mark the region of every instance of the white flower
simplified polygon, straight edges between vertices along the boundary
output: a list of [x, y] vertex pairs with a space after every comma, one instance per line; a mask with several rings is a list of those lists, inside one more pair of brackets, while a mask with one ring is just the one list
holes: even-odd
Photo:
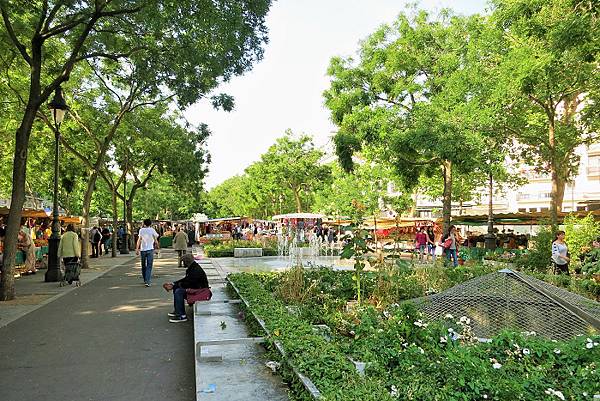
[[491, 366], [495, 369], [499, 369], [503, 366], [500, 363], [496, 362]]
[[522, 352], [524, 355], [528, 355], [530, 354], [530, 350], [528, 348], [524, 348], [522, 351]]
[[404, 343], [401, 345], [405, 348], [409, 347], [408, 346], [408, 343]]
[[554, 353], [556, 354], [560, 354], [561, 352], [561, 350], [559, 349], [554, 349]]
[[549, 389], [545, 390], [545, 394], [549, 395], [553, 395], [560, 399], [564, 401], [565, 399], [565, 398], [562, 392], [560, 391], [555, 390], [551, 388], [547, 388]]
[[385, 311], [384, 309], [383, 314], [385, 318], [389, 318], [390, 317], [390, 313], [386, 310]]
[[414, 325], [419, 327], [423, 327], [423, 324], [421, 320], [417, 320], [419, 321], [416, 321], [415, 320]]
[[447, 343], [447, 338], [445, 336], [441, 336], [440, 339], [440, 343]]
[[593, 399], [600, 399], [600, 394], [595, 394], [593, 397]]
[[467, 316], [462, 316], [460, 319], [459, 323], [466, 324], [470, 324], [470, 318], [466, 317]]
[[422, 349], [424, 348], [419, 347], [419, 350], [421, 354], [424, 354], [426, 352]]
[[448, 328], [448, 332], [451, 333], [455, 332], [454, 331], [452, 328]]
[[392, 397], [397, 397], [399, 396], [399, 392], [396, 386], [392, 384], [390, 393]]
[[487, 394], [483, 394], [483, 398], [486, 399], [488, 399], [488, 395]]
[[454, 318], [452, 314], [448, 313], [444, 316], [446, 319], [452, 319]]
[[594, 346], [595, 345], [591, 342], [587, 342], [589, 343], [586, 343], [586, 348], [589, 349], [593, 348]]

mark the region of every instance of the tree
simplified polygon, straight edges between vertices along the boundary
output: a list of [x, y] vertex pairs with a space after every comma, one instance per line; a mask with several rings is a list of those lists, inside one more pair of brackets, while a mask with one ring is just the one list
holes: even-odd
[[326, 106], [331, 110], [332, 120], [339, 128], [334, 140], [338, 157], [346, 171], [353, 168], [352, 156], [359, 151], [372, 153], [378, 162], [392, 166], [407, 190], [414, 187], [422, 175], [430, 176], [438, 170], [443, 180], [443, 216], [445, 230], [450, 225], [452, 185], [452, 171], [467, 173], [483, 162], [478, 157], [484, 147], [483, 136], [471, 123], [474, 115], [478, 115], [480, 105], [472, 95], [466, 64], [470, 44], [482, 28], [478, 17], [458, 18], [445, 11], [436, 20], [423, 10], [411, 18], [401, 13], [393, 26], [383, 26], [362, 43], [359, 53], [360, 60], [335, 58], [331, 60], [328, 73], [332, 78], [331, 86], [324, 94]]
[[400, 184], [390, 166], [376, 164], [366, 161], [357, 164], [351, 173], [345, 172], [337, 162], [331, 164], [332, 177], [330, 185], [326, 186], [316, 194], [314, 206], [315, 210], [326, 214], [338, 216], [351, 216], [354, 212], [355, 202], [360, 202], [363, 206], [365, 215], [372, 216], [378, 213], [382, 207], [390, 207], [399, 213], [406, 209], [411, 201], [405, 194], [391, 195], [388, 190], [390, 183], [397, 190]]
[[253, 177], [256, 182], [262, 181], [271, 183], [273, 187], [285, 188], [291, 191], [297, 212], [302, 212], [304, 203], [305, 208], [311, 204], [311, 195], [324, 184], [329, 181], [331, 172], [329, 167], [320, 163], [324, 153], [314, 147], [311, 136], [302, 135], [296, 140], [291, 131], [287, 131], [285, 136], [277, 139], [275, 144], [271, 146], [267, 152], [261, 156], [261, 161], [257, 164], [261, 168], [256, 168]]
[[[186, 106], [205, 96], [222, 81], [248, 70], [254, 61], [262, 56], [262, 46], [266, 41], [264, 18], [270, 5], [270, 0], [206, 2], [201, 3], [191, 0], [69, 1], [71, 2], [39, 0], [29, 2], [0, 0], [0, 11], [4, 20], [0, 38], [13, 55], [21, 59], [20, 66], [30, 72], [27, 84], [26, 106], [21, 116], [15, 139], [11, 203], [5, 246], [5, 261], [0, 300], [7, 300], [15, 297], [13, 271], [17, 236], [24, 197], [24, 186], [31, 129], [39, 109], [62, 83], [68, 81], [76, 65], [82, 61], [103, 59], [114, 61], [114, 68], [126, 70], [134, 64], [147, 83], [153, 83], [155, 94], [168, 87], [181, 105]], [[219, 95], [212, 99], [215, 104], [231, 107], [231, 97]], [[120, 63], [126, 59], [130, 64]]]
[[577, 173], [579, 162], [574, 150], [580, 145], [593, 143], [599, 139], [598, 123], [600, 112], [598, 93], [599, 18], [600, 11], [595, 0], [497, 0], [492, 18], [498, 36], [487, 44], [488, 53], [486, 57], [499, 60], [494, 70], [496, 95], [492, 101], [503, 106], [500, 115], [504, 117], [502, 125], [521, 146], [520, 158], [540, 171], [549, 172], [552, 179], [550, 212], [552, 225], [557, 225], [557, 213], [562, 207], [565, 185]]

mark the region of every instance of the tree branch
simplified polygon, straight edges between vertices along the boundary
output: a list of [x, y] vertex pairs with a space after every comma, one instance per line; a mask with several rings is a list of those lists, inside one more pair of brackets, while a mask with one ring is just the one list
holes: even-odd
[[3, 1], [0, 5], [0, 9], [8, 35], [12, 42], [17, 48], [24, 59], [31, 67], [32, 64], [32, 60], [27, 51], [25, 47], [18, 39], [14, 31], [8, 15], [5, 8], [6, 5]]
[[101, 143], [94, 135], [89, 128], [83, 121], [77, 112], [77, 111], [73, 110], [69, 110], [69, 114], [73, 117], [75, 121], [79, 124], [94, 143], [98, 152], [100, 152], [101, 144]]

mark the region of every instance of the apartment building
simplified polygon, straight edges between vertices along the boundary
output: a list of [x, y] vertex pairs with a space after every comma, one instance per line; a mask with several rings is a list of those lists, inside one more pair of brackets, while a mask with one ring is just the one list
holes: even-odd
[[[600, 142], [589, 146], [581, 146], [575, 150], [580, 157], [579, 170], [573, 181], [566, 186], [563, 201], [562, 211], [567, 212], [574, 211], [593, 210], [600, 207]], [[537, 212], [549, 210], [552, 184], [550, 175], [537, 173], [533, 169], [526, 166], [520, 166], [516, 173], [526, 178], [528, 182], [520, 187], [508, 189], [499, 194], [494, 194], [493, 205], [494, 213]], [[479, 215], [488, 213], [489, 198], [486, 189], [482, 187], [481, 196], [472, 202], [468, 202], [461, 205], [453, 204], [452, 215]], [[417, 200], [417, 214], [421, 217], [437, 217], [441, 215], [441, 209], [442, 205], [440, 200], [434, 200], [419, 196]]]

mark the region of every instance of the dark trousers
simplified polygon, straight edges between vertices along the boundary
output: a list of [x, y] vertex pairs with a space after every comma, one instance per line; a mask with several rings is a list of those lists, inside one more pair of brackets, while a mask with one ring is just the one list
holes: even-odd
[[182, 256], [186, 254], [186, 250], [177, 250], [178, 256], [178, 267], [183, 267]]
[[99, 243], [97, 242], [92, 242], [92, 256], [90, 257], [97, 258], [99, 254]]
[[182, 288], [175, 288], [173, 289], [174, 299], [174, 309], [175, 313], [179, 316], [183, 316], [186, 314], [185, 311], [185, 307], [184, 303], [186, 298], [186, 289]]
[[564, 274], [569, 275], [569, 263], [563, 264], [562, 265], [560, 264], [554, 263], [554, 274]]

